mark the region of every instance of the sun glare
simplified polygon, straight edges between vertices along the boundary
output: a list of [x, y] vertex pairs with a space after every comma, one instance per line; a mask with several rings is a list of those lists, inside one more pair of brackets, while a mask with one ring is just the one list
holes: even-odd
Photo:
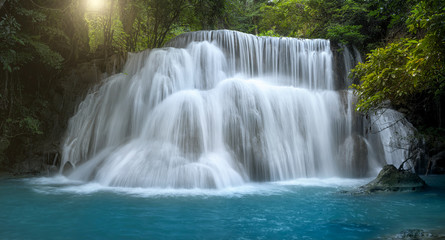
[[91, 11], [99, 11], [103, 9], [104, 5], [104, 0], [88, 0], [87, 5], [88, 9]]

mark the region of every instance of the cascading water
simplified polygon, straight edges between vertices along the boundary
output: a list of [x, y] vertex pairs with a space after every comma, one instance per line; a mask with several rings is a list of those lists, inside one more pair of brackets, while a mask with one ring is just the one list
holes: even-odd
[[190, 188], [221, 188], [234, 186], [253, 181], [275, 181], [306, 177], [360, 177], [365, 176], [382, 164], [383, 148], [378, 135], [369, 140], [365, 135], [366, 126], [361, 116], [354, 114], [352, 92], [334, 89], [333, 66], [333, 54], [328, 40], [307, 40], [284, 38], [259, 37], [232, 31], [223, 30], [183, 34], [167, 44], [166, 48], [131, 55], [123, 73], [110, 77], [98, 88], [87, 96], [70, 121], [63, 149], [62, 168], [69, 163], [75, 169], [69, 174], [69, 178], [98, 182], [105, 185], [131, 187]]
[[353, 50], [352, 54], [348, 47], [344, 46], [339, 46], [343, 51], [343, 62], [345, 69], [344, 86], [348, 87], [352, 84], [352, 80], [350, 76], [349, 77], [350, 70], [356, 66], [359, 62], [362, 62], [361, 56], [358, 50], [354, 47], [353, 46]]

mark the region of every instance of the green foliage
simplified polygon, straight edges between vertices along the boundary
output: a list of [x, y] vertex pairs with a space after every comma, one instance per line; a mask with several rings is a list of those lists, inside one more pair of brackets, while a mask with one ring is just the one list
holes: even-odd
[[306, 0], [277, 0], [264, 5], [261, 7], [262, 17], [260, 23], [260, 32], [265, 33], [271, 31], [277, 34], [282, 36], [297, 37], [302, 37], [307, 36], [312, 34], [313, 28], [312, 24], [306, 24], [307, 22], [308, 16], [306, 4]]
[[35, 25], [39, 26], [47, 20], [46, 15], [42, 12], [32, 9], [25, 8], [22, 4], [17, 1], [10, 1], [10, 5], [6, 6], [8, 12], [0, 19], [0, 40], [3, 44], [0, 45], [0, 60], [3, 66], [3, 70], [10, 72], [19, 70], [26, 64], [38, 57], [38, 62], [51, 68], [60, 69], [63, 59], [61, 55], [50, 48], [47, 43], [41, 40], [41, 36], [33, 29], [29, 30], [27, 28], [31, 25]]
[[36, 56], [38, 56], [40, 60], [40, 62], [48, 66], [58, 70], [61, 69], [64, 58], [57, 52], [51, 50], [49, 46], [39, 41], [32, 39], [31, 38], [28, 42], [34, 49], [36, 53]]
[[20, 128], [24, 129], [31, 134], [37, 134], [39, 135], [44, 133], [41, 131], [40, 122], [39, 120], [33, 117], [29, 116], [25, 116], [25, 117], [19, 120], [18, 124], [20, 127]]
[[384, 48], [379, 48], [372, 51], [368, 54], [366, 63], [359, 63], [357, 67], [353, 69], [354, 77], [361, 80], [361, 85], [353, 85], [357, 92], [359, 99], [357, 106], [358, 111], [366, 112], [384, 107], [386, 99], [397, 105], [401, 105], [406, 104], [405, 98], [419, 89], [419, 84], [417, 75], [418, 71], [416, 70], [413, 71], [408, 65], [409, 59], [413, 57], [412, 52], [417, 44], [416, 40], [403, 39], [395, 43], [390, 44]]
[[174, 23], [180, 20], [183, 9], [189, 7], [187, 0], [145, 0], [141, 3], [146, 6], [139, 17], [139, 21], [142, 23], [140, 26], [143, 32], [147, 37], [146, 43], [148, 48], [162, 47], [165, 42], [168, 34], [172, 28]]
[[128, 34], [124, 31], [124, 27], [117, 10], [119, 6], [117, 1], [108, 1], [107, 3], [101, 11], [90, 12], [86, 12], [85, 19], [88, 25], [89, 34], [89, 44], [90, 50], [93, 54], [99, 49], [106, 51], [109, 53], [123, 53], [127, 51], [127, 42]]
[[436, 1], [432, 2], [420, 1], [413, 9], [412, 13], [407, 21], [409, 30], [414, 33], [424, 31], [425, 36], [401, 39], [382, 48], [376, 49], [369, 54], [366, 62], [358, 65], [353, 71], [355, 77], [361, 81], [361, 85], [354, 85], [358, 95], [359, 99], [357, 106], [357, 110], [364, 112], [381, 108], [384, 103], [388, 100], [395, 106], [401, 106], [412, 107], [417, 104], [412, 97], [422, 93], [439, 99], [444, 95], [445, 89], [445, 46], [443, 24], [443, 20], [445, 17], [443, 1]]
[[124, 31], [122, 22], [118, 19], [114, 19], [112, 24], [113, 34], [112, 39], [113, 37], [112, 44], [113, 49], [115, 49], [115, 52], [120, 53], [125, 52], [127, 43], [126, 41], [127, 35]]
[[[19, 136], [26, 136], [43, 135], [42, 124], [38, 117], [42, 112], [46, 110], [47, 106], [46, 101], [42, 101], [39, 96], [39, 99], [34, 99], [33, 103], [29, 103], [21, 102], [16, 104], [12, 110], [7, 113], [3, 111], [0, 114], [3, 120], [0, 125], [0, 131], [1, 135], [0, 137], [4, 137], [6, 139], [12, 139]], [[0, 102], [4, 102], [6, 100], [0, 96]]]
[[[116, 52], [125, 51], [136, 51], [144, 49], [163, 46], [166, 41], [183, 32], [207, 29], [213, 29], [226, 28], [259, 35], [311, 38], [329, 38], [336, 42], [344, 44], [352, 44], [363, 50], [367, 44], [371, 47], [376, 46], [386, 33], [389, 26], [395, 26], [403, 22], [407, 15], [410, 1], [402, 3], [401, 0], [394, 1], [384, 0], [359, 1], [355, 0], [275, 0], [271, 1], [263, 0], [182, 0], [178, 1], [168, 0], [110, 0], [110, 6], [100, 13], [99, 19], [92, 19], [87, 15], [90, 31], [90, 45], [93, 52], [100, 46], [111, 48]], [[112, 35], [112, 43], [106, 43], [105, 35], [108, 30]], [[105, 27], [110, 15], [112, 20], [112, 27]]]
[[104, 35], [102, 30], [101, 19], [97, 17], [93, 16], [92, 17], [87, 15], [85, 17], [89, 27], [89, 44], [90, 50], [91, 52], [95, 52], [99, 46], [99, 45], [103, 44], [104, 40]]
[[6, 15], [1, 18], [0, 23], [0, 40], [2, 43], [0, 46], [0, 60], [3, 66], [3, 70], [10, 72], [12, 72], [14, 67], [14, 62], [15, 64], [17, 54], [13, 47], [25, 44], [23, 40], [16, 34], [20, 29], [21, 26], [16, 20], [13, 16]]
[[404, 31], [405, 26], [404, 24], [409, 14], [413, 1], [409, 0], [369, 0], [365, 1], [359, 0], [274, 0], [263, 3], [261, 7], [259, 26], [260, 32], [265, 33], [270, 30], [282, 36], [309, 38], [328, 38], [336, 42], [344, 44], [352, 44], [362, 50], [368, 49], [373, 49], [377, 46], [382, 46], [381, 41], [390, 34], [399, 34]]
[[364, 4], [360, 4], [356, 1], [350, 0], [341, 1], [337, 0], [277, 0], [269, 2], [261, 7], [261, 12], [260, 31], [264, 33], [271, 31], [283, 36], [307, 38], [328, 38], [336, 42], [344, 44], [352, 44], [361, 47], [367, 39], [366, 30], [363, 26], [368, 24], [366, 16], [368, 10]]
[[[98, 12], [87, 13], [85, 16], [88, 23], [89, 31], [90, 46], [91, 52], [95, 52], [99, 49], [116, 53], [122, 53], [128, 51], [139, 51], [148, 48], [162, 47], [168, 40], [179, 34], [191, 30], [189, 29], [197, 30], [193, 27], [200, 25], [199, 29], [208, 25], [214, 25], [218, 14], [220, 3], [219, 1], [202, 0], [138, 0], [134, 1], [122, 0], [110, 0], [107, 5], [102, 11]], [[202, 10], [211, 10], [201, 12], [201, 14], [196, 14], [198, 8]], [[186, 25], [183, 21], [187, 21]]]
[[327, 30], [327, 32], [326, 37], [334, 41], [339, 42], [345, 45], [349, 45], [349, 44], [353, 45], [360, 46], [362, 45], [364, 40], [365, 40], [365, 36], [359, 30], [363, 27], [360, 25], [343, 25], [337, 24], [330, 26]]
[[262, 31], [259, 27], [260, 25], [260, 21], [265, 18], [262, 16], [261, 7], [269, 1], [265, 0], [226, 0], [225, 6], [224, 21], [224, 28], [227, 28], [247, 33], [256, 34]]
[[416, 34], [423, 31], [427, 31], [426, 32], [425, 36], [432, 45], [437, 44], [437, 45], [433, 47], [442, 47], [445, 43], [445, 5], [444, 1], [440, 0], [433, 0], [429, 1], [421, 1], [415, 6], [411, 12], [411, 16], [406, 20], [406, 23], [410, 32]]
[[[28, 143], [37, 137], [42, 135], [45, 129], [44, 113], [48, 111], [48, 106], [42, 95], [54, 85], [50, 84], [51, 79], [63, 68], [65, 59], [71, 56], [73, 46], [79, 42], [74, 39], [75, 34], [70, 30], [67, 19], [73, 19], [68, 15], [72, 1], [64, 0], [30, 1], [8, 0], [0, 8], [0, 60], [1, 64], [0, 73], [0, 87], [1, 91], [0, 98], [0, 140], [5, 143], [0, 154], [0, 158], [5, 159], [9, 158], [8, 154], [16, 155], [12, 152], [26, 151]], [[55, 8], [64, 2], [63, 9]]]
[[191, 27], [197, 30], [210, 29], [217, 29], [222, 23], [223, 13], [227, 12], [226, 7], [226, 0], [194, 0], [189, 2], [190, 6], [189, 11], [184, 13], [186, 16], [181, 21], [186, 24], [192, 25]]
[[278, 34], [274, 32], [276, 31], [272, 30], [269, 30], [265, 32], [262, 32], [258, 35], [260, 36], [275, 37], [282, 37]]

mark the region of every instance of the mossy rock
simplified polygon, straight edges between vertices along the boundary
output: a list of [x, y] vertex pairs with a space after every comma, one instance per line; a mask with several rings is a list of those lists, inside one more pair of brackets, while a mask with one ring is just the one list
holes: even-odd
[[376, 179], [365, 185], [359, 188], [361, 191], [369, 193], [375, 192], [379, 192], [410, 191], [418, 191], [423, 190], [427, 186], [423, 179], [420, 178], [417, 174], [407, 171], [403, 170], [399, 170], [393, 165], [385, 165], [378, 175]]

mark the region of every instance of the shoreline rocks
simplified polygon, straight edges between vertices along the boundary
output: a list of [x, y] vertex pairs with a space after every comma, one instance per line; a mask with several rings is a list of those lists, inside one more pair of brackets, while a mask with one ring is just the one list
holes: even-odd
[[366, 193], [385, 192], [416, 191], [420, 191], [428, 187], [424, 180], [420, 178], [417, 174], [407, 171], [403, 170], [399, 170], [393, 165], [387, 165], [383, 167], [383, 168], [375, 179], [369, 183], [359, 188], [359, 192]]
[[443, 234], [439, 234], [427, 231], [420, 229], [406, 229], [408, 230], [404, 230], [397, 234], [392, 236], [380, 237], [377, 239], [396, 240], [439, 240], [445, 239], [445, 235]]

